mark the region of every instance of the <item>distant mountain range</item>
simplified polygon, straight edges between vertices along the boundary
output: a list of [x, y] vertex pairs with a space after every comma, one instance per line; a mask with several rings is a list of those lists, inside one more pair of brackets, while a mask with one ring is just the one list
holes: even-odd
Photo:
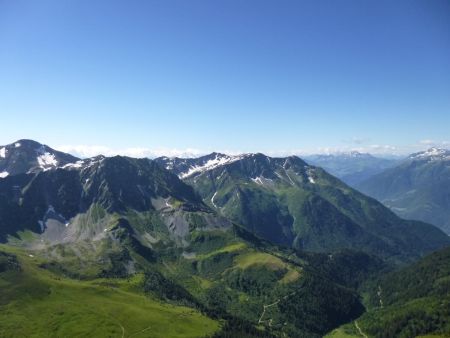
[[429, 150], [413, 154], [396, 166], [386, 170], [356, 185], [360, 191], [381, 201], [401, 217], [409, 219], [415, 219], [434, 224], [450, 234], [450, 151], [445, 149], [433, 148]]
[[226, 155], [215, 153], [195, 159], [163, 158], [152, 160], [119, 156], [79, 159], [33, 141], [22, 140], [0, 148], [0, 263], [0, 309], [1, 335], [10, 336], [72, 336], [130, 336], [152, 330], [152, 336], [163, 337], [321, 337], [336, 328], [361, 316], [365, 312], [360, 289], [385, 271], [418, 259], [426, 254], [450, 245], [450, 238], [431, 224], [401, 219], [380, 203], [351, 188], [321, 168], [308, 164], [298, 157], [273, 158], [260, 154]]
[[400, 158], [384, 158], [376, 157], [370, 154], [353, 151], [346, 153], [340, 153], [324, 155], [313, 155], [305, 156], [304, 159], [309, 163], [323, 168], [349, 185], [353, 187], [372, 176], [394, 166], [400, 162]]

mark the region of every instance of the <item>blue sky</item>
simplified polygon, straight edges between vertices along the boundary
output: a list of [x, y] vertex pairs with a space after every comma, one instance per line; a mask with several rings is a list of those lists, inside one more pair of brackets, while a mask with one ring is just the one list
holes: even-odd
[[101, 151], [105, 153], [156, 154], [200, 153], [215, 150], [233, 152], [297, 153], [355, 149], [379, 153], [388, 152], [405, 153], [435, 145], [450, 145], [450, 2], [446, 0], [367, 0], [255, 1], [141, 0], [116, 1], [82, 0], [48, 1], [0, 0], [0, 145], [22, 138], [29, 138], [63, 149], [85, 154]]

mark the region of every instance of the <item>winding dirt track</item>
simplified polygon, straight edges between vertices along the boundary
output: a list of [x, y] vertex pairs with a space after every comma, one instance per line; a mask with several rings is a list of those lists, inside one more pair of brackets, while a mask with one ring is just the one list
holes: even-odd
[[276, 305], [281, 302], [280, 301], [288, 299], [288, 297], [292, 296], [296, 294], [296, 292], [292, 292], [292, 293], [276, 300], [276, 301], [272, 303], [267, 305], [263, 305], [263, 311], [258, 321], [258, 324], [268, 323], [270, 327], [271, 326], [272, 326], [273, 319], [272, 318], [266, 319], [268, 320], [263, 320], [263, 318], [267, 309], [268, 308]]
[[368, 338], [368, 336], [363, 332], [359, 326], [358, 322], [356, 320], [355, 322], [355, 326], [357, 329], [360, 335], [364, 337], [364, 338]]
[[263, 311], [258, 321], [258, 324], [262, 324], [263, 323], [268, 322], [269, 326], [273, 325], [272, 324], [272, 318], [267, 319], [269, 320], [265, 320], [263, 321], [262, 319], [264, 316], [267, 308], [277, 305], [280, 301], [282, 299], [278, 299], [278, 300], [271, 304], [267, 305], [263, 305]]
[[128, 338], [130, 338], [146, 331], [150, 329], [152, 327], [150, 326], [142, 330], [132, 334], [133, 335], [128, 336]]

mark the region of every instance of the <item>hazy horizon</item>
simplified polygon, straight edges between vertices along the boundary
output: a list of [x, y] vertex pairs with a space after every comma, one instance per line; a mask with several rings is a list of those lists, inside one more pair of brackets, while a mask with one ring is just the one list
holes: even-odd
[[[153, 148], [146, 147], [114, 148], [98, 145], [54, 145], [45, 143], [38, 140], [32, 140], [33, 141], [44, 144], [56, 150], [64, 152], [82, 158], [87, 158], [100, 155], [111, 156], [119, 155], [139, 158], [148, 157], [146, 158], [169, 157], [195, 158], [214, 153], [219, 153], [227, 155], [236, 155], [256, 153], [262, 153], [268, 156], [275, 157], [295, 156], [306, 157], [317, 155], [343, 155], [353, 153], [369, 154], [381, 158], [402, 158], [415, 153], [425, 151], [431, 148], [440, 148], [447, 149], [447, 143], [439, 145], [430, 142], [422, 142], [417, 145], [415, 151], [401, 153], [393, 152], [382, 152], [380, 153], [362, 148], [342, 148], [338, 149], [330, 148], [319, 148], [314, 151], [296, 150], [270, 151], [237, 151], [210, 149], [195, 149], [191, 148], [181, 149]], [[0, 147], [11, 145], [15, 145], [24, 140], [31, 140], [28, 138], [22, 138], [6, 144], [0, 144]]]

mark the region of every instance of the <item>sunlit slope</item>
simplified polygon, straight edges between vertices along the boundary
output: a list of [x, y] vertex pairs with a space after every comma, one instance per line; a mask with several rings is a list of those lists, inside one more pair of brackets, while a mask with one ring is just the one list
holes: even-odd
[[1, 245], [0, 250], [0, 337], [7, 337], [149, 337], [199, 337], [209, 335], [219, 329], [219, 323], [204, 316], [190, 308], [162, 303], [137, 292], [142, 276], [137, 275], [130, 279], [98, 279], [90, 281], [77, 281], [61, 277], [39, 267], [39, 259]]

